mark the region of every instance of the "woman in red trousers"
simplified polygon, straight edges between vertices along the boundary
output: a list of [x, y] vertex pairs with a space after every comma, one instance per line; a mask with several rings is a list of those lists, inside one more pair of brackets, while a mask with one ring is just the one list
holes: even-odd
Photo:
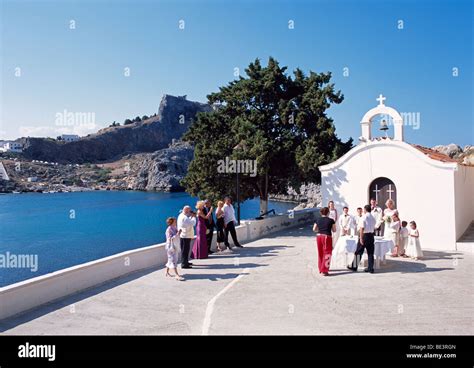
[[316, 241], [318, 250], [318, 266], [320, 274], [328, 277], [329, 271], [329, 267], [331, 259], [332, 251], [332, 233], [336, 231], [336, 226], [335, 222], [332, 218], [328, 217], [329, 211], [329, 207], [323, 207], [320, 211], [321, 217], [317, 219], [313, 227], [313, 231], [317, 233]]

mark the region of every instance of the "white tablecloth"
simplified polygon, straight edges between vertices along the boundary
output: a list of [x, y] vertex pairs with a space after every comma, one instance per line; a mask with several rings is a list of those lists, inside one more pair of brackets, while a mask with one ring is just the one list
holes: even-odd
[[[340, 267], [344, 267], [353, 260], [353, 256], [357, 248], [358, 238], [357, 236], [340, 236], [336, 244], [333, 248], [331, 264], [331, 267], [335, 268]], [[385, 257], [388, 252], [389, 254], [394, 246], [393, 240], [380, 237], [375, 237], [374, 248], [374, 255], [376, 262], [376, 268], [380, 268], [380, 260], [385, 261]], [[364, 258], [368, 257], [366, 251], [364, 251]], [[350, 261], [348, 258], [349, 254], [351, 257]]]

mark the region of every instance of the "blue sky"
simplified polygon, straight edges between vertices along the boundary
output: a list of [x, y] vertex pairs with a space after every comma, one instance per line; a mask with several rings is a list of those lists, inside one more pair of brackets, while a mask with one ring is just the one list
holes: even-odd
[[[292, 70], [299, 67], [306, 71], [332, 71], [335, 85], [345, 94], [345, 102], [328, 110], [334, 119], [338, 135], [344, 139], [360, 137], [360, 121], [365, 112], [377, 104], [375, 99], [381, 92], [387, 97], [386, 104], [404, 112], [420, 115], [419, 129], [406, 125], [406, 141], [429, 146], [454, 142], [461, 145], [474, 144], [472, 77], [472, 2], [468, 0], [440, 1], [337, 1], [238, 1], [87, 1], [1, 1], [1, 113], [0, 138], [12, 139], [23, 135], [42, 136], [73, 132], [86, 134], [116, 121], [122, 123], [126, 118], [156, 113], [162, 94], [187, 95], [190, 100], [205, 101], [207, 95], [234, 78], [234, 68], [243, 69], [258, 56], [264, 63], [271, 55]], [[56, 113], [64, 111], [95, 113], [95, 126], [58, 127], [55, 123]], [[76, 29], [70, 29], [70, 20], [75, 20]], [[287, 27], [290, 20], [294, 20], [294, 30]], [[123, 76], [127, 66], [130, 70], [130, 77]], [[179, 28], [179, 20], [185, 20], [184, 29]], [[458, 68], [458, 76], [453, 76], [453, 68]], [[346, 67], [350, 75], [343, 75]]]

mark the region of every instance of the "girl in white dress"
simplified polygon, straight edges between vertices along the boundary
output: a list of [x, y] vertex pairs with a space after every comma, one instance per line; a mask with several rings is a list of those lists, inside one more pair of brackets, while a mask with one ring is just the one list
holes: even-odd
[[422, 257], [423, 257], [423, 253], [421, 247], [419, 239], [419, 233], [415, 221], [411, 221], [410, 224], [411, 230], [410, 228], [408, 244], [406, 251], [406, 255], [409, 256], [414, 259], [417, 260]]
[[172, 276], [169, 271], [172, 269], [175, 271], [176, 277], [175, 275], [176, 280], [181, 281], [185, 279], [179, 275], [177, 266], [178, 260], [178, 250], [175, 244], [175, 239], [179, 238], [179, 233], [176, 226], [176, 219], [173, 217], [171, 217], [166, 220], [168, 226], [165, 233], [166, 237], [166, 243], [165, 247], [167, 254], [168, 261], [166, 265], [166, 277]]

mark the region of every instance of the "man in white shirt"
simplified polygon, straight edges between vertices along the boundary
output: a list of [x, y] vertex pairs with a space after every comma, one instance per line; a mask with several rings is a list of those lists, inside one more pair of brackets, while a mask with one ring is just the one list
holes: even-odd
[[359, 240], [352, 265], [353, 266], [347, 266], [347, 268], [353, 271], [357, 271], [358, 266], [365, 249], [367, 250], [368, 258], [368, 267], [364, 270], [365, 272], [374, 273], [374, 235], [376, 220], [371, 213], [371, 206], [367, 204], [364, 208], [364, 214], [360, 220]]
[[383, 212], [381, 208], [377, 205], [377, 202], [373, 197], [370, 201], [371, 208], [371, 212], [372, 216], [376, 219], [375, 231], [375, 235], [378, 236], [382, 236], [383, 234], [384, 221], [383, 220]]
[[354, 221], [351, 215], [350, 216], [348, 212], [349, 210], [347, 206], [343, 208], [343, 213], [339, 218], [339, 226], [341, 230], [341, 236], [343, 236], [350, 235], [351, 231], [351, 229], [353, 226], [353, 221]]
[[192, 263], [189, 262], [189, 257], [191, 240], [194, 238], [194, 227], [196, 224], [196, 214], [191, 211], [191, 206], [184, 206], [183, 210], [179, 215], [177, 221], [177, 227], [179, 232], [180, 238], [180, 245], [182, 252], [182, 268], [192, 268]]
[[358, 207], [357, 210], [357, 214], [354, 219], [354, 223], [355, 235], [358, 236], [361, 226], [361, 221], [363, 214], [363, 209], [360, 207]]
[[230, 231], [235, 247], [236, 246], [242, 248], [243, 246], [238, 242], [235, 227], [236, 222], [235, 213], [234, 209], [232, 205], [232, 201], [230, 197], [225, 197], [225, 203], [223, 207], [224, 217], [225, 239], [224, 243], [230, 250], [231, 247], [228, 241], [228, 235]]

